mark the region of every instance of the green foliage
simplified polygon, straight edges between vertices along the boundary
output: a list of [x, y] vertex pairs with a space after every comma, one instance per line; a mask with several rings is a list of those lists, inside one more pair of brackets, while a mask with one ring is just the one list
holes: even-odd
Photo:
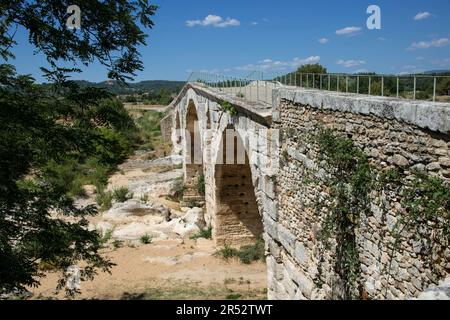
[[147, 234], [144, 235], [140, 237], [140, 242], [143, 244], [150, 244], [152, 241], [152, 237]]
[[21, 26], [29, 32], [28, 40], [37, 50], [45, 55], [50, 64], [54, 66], [61, 61], [89, 64], [96, 60], [107, 68], [109, 78], [123, 81], [132, 77], [135, 71], [142, 70], [143, 65], [138, 52], [138, 47], [146, 44], [146, 35], [142, 29], [151, 29], [154, 25], [150, 19], [156, 12], [157, 6], [149, 4], [148, 1], [121, 1], [93, 2], [85, 1], [78, 3], [82, 9], [82, 28], [74, 32], [66, 27], [67, 9], [70, 3], [63, 1], [56, 2], [48, 0], [30, 1], [13, 1], [2, 2], [0, 14], [2, 25], [0, 32], [0, 56], [6, 58], [14, 56], [9, 49], [15, 42], [7, 32]]
[[241, 98], [245, 98], [245, 94], [241, 92], [238, 92], [236, 95], [236, 97]]
[[197, 185], [196, 185], [198, 193], [201, 195], [205, 195], [205, 177], [202, 175], [200, 175], [197, 180]]
[[224, 247], [217, 251], [215, 254], [225, 260], [229, 260], [230, 258], [237, 257], [241, 263], [247, 264], [251, 264], [252, 262], [260, 260], [263, 261], [265, 260], [265, 253], [264, 242], [260, 238], [255, 244], [251, 245], [244, 246], [239, 249], [236, 249], [227, 244], [224, 245]]
[[322, 226], [321, 239], [329, 249], [329, 239], [332, 237], [336, 239], [336, 262], [335, 269], [343, 281], [344, 285], [344, 299], [356, 298], [359, 285], [360, 262], [356, 246], [355, 228], [359, 225], [361, 214], [369, 212], [369, 194], [374, 185], [374, 177], [366, 155], [355, 145], [351, 139], [336, 136], [331, 130], [322, 130], [314, 137], [319, 149], [319, 161], [324, 164], [326, 175], [325, 185], [328, 191], [325, 199], [317, 201], [317, 211], [326, 215]]
[[232, 293], [228, 294], [225, 298], [227, 300], [237, 300], [241, 298], [242, 296], [241, 294], [237, 293]]
[[113, 198], [118, 202], [124, 202], [132, 198], [133, 198], [133, 194], [131, 193], [127, 187], [120, 187], [113, 190]]
[[[0, 154], [0, 293], [38, 285], [43, 274], [39, 270], [39, 261], [46, 261], [62, 274], [57, 287], [62, 290], [69, 275], [65, 272], [69, 266], [83, 262], [81, 270], [82, 280], [91, 280], [98, 270], [109, 271], [113, 264], [98, 253], [102, 246], [100, 235], [95, 231], [89, 231], [87, 217], [97, 213], [94, 207], [76, 208], [71, 195], [82, 195], [81, 187], [85, 180], [98, 179], [97, 184], [103, 186], [105, 173], [125, 157], [131, 150], [128, 142], [133, 134], [130, 119], [125, 116], [121, 104], [114, 102], [106, 91], [96, 88], [82, 88], [74, 82], [68, 80], [68, 73], [81, 71], [79, 69], [58, 67], [58, 63], [78, 62], [87, 65], [97, 60], [108, 69], [108, 76], [121, 82], [132, 77], [134, 72], [143, 68], [137, 48], [145, 43], [144, 28], [150, 29], [154, 25], [150, 18], [158, 8], [145, 1], [82, 1], [82, 28], [74, 32], [65, 26], [68, 3], [64, 1], [3, 1], [0, 5], [0, 56], [5, 59], [14, 58], [10, 50], [16, 42], [9, 32], [22, 27], [29, 32], [28, 40], [49, 62], [51, 70], [41, 68], [50, 84], [37, 86], [30, 76], [17, 75], [12, 65], [0, 65]], [[92, 172], [101, 167], [99, 175]]]
[[191, 236], [190, 239], [195, 240], [201, 238], [207, 239], [211, 239], [212, 237], [212, 229], [210, 226], [209, 228], [203, 229], [201, 230], [197, 233]]
[[121, 240], [116, 239], [114, 240], [113, 240], [112, 244], [114, 249], [118, 249], [122, 247], [123, 247], [124, 242]]
[[220, 110], [224, 112], [228, 112], [231, 116], [236, 116], [238, 114], [237, 110], [230, 102], [226, 101], [222, 101], [220, 104]]
[[121, 133], [109, 128], [101, 127], [96, 130], [96, 136], [93, 142], [93, 146], [96, 154], [99, 158], [101, 162], [107, 165], [114, 165], [119, 163], [126, 159], [132, 152], [132, 146], [130, 141]]
[[262, 260], [260, 261], [265, 261], [265, 249], [263, 240], [259, 240], [253, 245], [249, 245], [241, 247], [237, 253], [237, 256], [242, 263], [246, 264], [250, 264], [255, 261]]
[[147, 194], [142, 194], [140, 198], [140, 201], [143, 203], [147, 203], [149, 198]]
[[305, 64], [298, 68], [297, 72], [300, 73], [308, 73], [321, 74], [325, 74], [327, 73], [327, 69], [323, 66], [322, 65], [317, 63], [318, 64]]
[[[70, 83], [53, 87], [51, 91], [35, 85], [31, 78], [24, 76], [18, 76], [12, 66], [0, 65], [0, 103], [2, 110], [0, 117], [0, 177], [0, 204], [1, 208], [0, 221], [0, 291], [9, 291], [27, 286], [37, 285], [40, 275], [38, 261], [43, 260], [53, 265], [61, 274], [60, 288], [64, 287], [65, 271], [69, 266], [83, 260], [85, 265], [82, 269], [83, 279], [92, 279], [98, 270], [109, 270], [112, 264], [97, 252], [101, 247], [99, 236], [96, 232], [87, 230], [88, 222], [86, 217], [96, 214], [95, 207], [89, 206], [81, 209], [74, 206], [71, 196], [82, 195], [82, 186], [89, 172], [80, 176], [72, 173], [85, 168], [92, 157], [96, 156], [92, 144], [92, 139], [95, 135], [96, 126], [89, 111], [96, 108], [97, 102], [106, 97], [103, 92], [82, 90]], [[56, 212], [62, 216], [76, 217], [71, 221], [51, 216]]]
[[226, 244], [225, 244], [223, 248], [220, 249], [214, 254], [225, 260], [229, 260], [231, 258], [236, 256], [238, 251], [237, 249], [231, 247], [230, 245]]
[[112, 192], [101, 190], [97, 193], [95, 200], [100, 207], [100, 210], [103, 211], [109, 210], [112, 206], [113, 195]]
[[108, 243], [112, 238], [113, 233], [114, 231], [114, 229], [107, 229], [104, 233], [100, 240], [101, 244], [104, 245]]
[[[450, 243], [449, 235], [450, 233], [450, 186], [442, 178], [430, 176], [422, 172], [414, 172], [412, 178], [405, 176], [402, 172], [398, 172], [394, 176], [390, 175], [390, 179], [385, 179], [387, 185], [381, 186], [385, 189], [390, 187], [399, 190], [402, 207], [406, 210], [403, 214], [399, 216], [393, 231], [395, 242], [390, 256], [391, 262], [402, 241], [409, 240], [404, 238], [404, 231], [408, 231], [408, 234], [412, 234], [415, 241], [422, 243], [421, 254], [426, 257], [425, 261], [430, 267], [435, 277], [436, 281], [445, 276], [446, 272], [441, 268], [440, 264]], [[422, 240], [427, 238], [427, 242]], [[386, 271], [390, 272], [390, 268]]]

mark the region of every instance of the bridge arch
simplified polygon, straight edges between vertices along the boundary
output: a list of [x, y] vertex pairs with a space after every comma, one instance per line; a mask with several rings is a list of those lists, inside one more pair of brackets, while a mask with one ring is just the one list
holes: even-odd
[[189, 99], [185, 119], [185, 128], [184, 132], [185, 136], [184, 143], [185, 173], [185, 184], [184, 201], [189, 205], [197, 205], [204, 201], [204, 195], [199, 185], [204, 176], [203, 159], [203, 151], [201, 127], [197, 106], [193, 99]]
[[233, 124], [229, 124], [222, 132], [221, 139], [214, 167], [214, 196], [215, 200], [214, 213], [214, 238], [218, 246], [226, 245], [240, 246], [253, 243], [263, 236], [263, 225], [261, 216], [259, 210], [252, 177], [252, 172], [249, 157], [247, 151], [248, 142], [240, 135]]

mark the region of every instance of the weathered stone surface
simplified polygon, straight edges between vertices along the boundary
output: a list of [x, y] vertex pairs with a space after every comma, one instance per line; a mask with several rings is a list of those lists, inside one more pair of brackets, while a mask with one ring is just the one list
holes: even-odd
[[[342, 297], [343, 289], [342, 280], [336, 272], [336, 239], [330, 239], [330, 248], [324, 251], [321, 239], [325, 213], [317, 208], [317, 203], [326, 199], [330, 191], [324, 184], [329, 173], [318, 155], [318, 148], [311, 139], [311, 134], [321, 127], [332, 129], [337, 133], [351, 138], [368, 156], [371, 164], [379, 170], [401, 168], [410, 180], [415, 169], [450, 180], [449, 159], [450, 104], [415, 101], [284, 87], [273, 90], [267, 100], [273, 103], [248, 103], [243, 99], [236, 99], [230, 87], [220, 93], [200, 84], [188, 84], [173, 103], [175, 114], [172, 118], [175, 126], [178, 118], [182, 128], [192, 130], [194, 123], [188, 113], [195, 109], [201, 140], [199, 150], [205, 162], [196, 168], [195, 173], [185, 165], [185, 180], [193, 191], [197, 177], [204, 174], [206, 208], [204, 224], [213, 227], [213, 234], [218, 244], [229, 243], [236, 245], [256, 240], [262, 234], [266, 244], [268, 284], [268, 297], [278, 299], [321, 299]], [[370, 195], [370, 213], [363, 214], [355, 232], [357, 252], [361, 266], [361, 290], [367, 299], [399, 299], [416, 296], [434, 280], [428, 265], [423, 263], [426, 240], [414, 242], [410, 229], [403, 232], [408, 241], [401, 242], [401, 251], [391, 254], [399, 219], [405, 212], [398, 189], [380, 190], [375, 188]], [[247, 165], [231, 163], [228, 168], [219, 163], [223, 131], [232, 126], [238, 131], [237, 137], [246, 145]], [[173, 221], [171, 227], [186, 235], [191, 232], [187, 226], [200, 226], [192, 221], [180, 219], [176, 227]], [[185, 132], [177, 146], [186, 156], [191, 150]], [[235, 116], [221, 110], [220, 102], [229, 101], [237, 111]], [[283, 131], [283, 137], [279, 142], [271, 144], [270, 138]], [[254, 81], [248, 86], [255, 90], [259, 82]], [[208, 139], [204, 139], [207, 128], [212, 128]]]
[[440, 283], [439, 286], [430, 288], [426, 290], [418, 296], [419, 301], [420, 300], [450, 300], [450, 277]]

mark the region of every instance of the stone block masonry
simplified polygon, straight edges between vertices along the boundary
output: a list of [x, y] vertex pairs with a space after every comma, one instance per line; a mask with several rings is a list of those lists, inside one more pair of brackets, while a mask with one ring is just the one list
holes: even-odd
[[[379, 171], [398, 168], [405, 172], [407, 181], [415, 170], [425, 171], [429, 175], [439, 177], [448, 183], [450, 179], [450, 138], [449, 134], [450, 105], [424, 102], [413, 102], [300, 89], [281, 89], [276, 96], [272, 127], [283, 131], [280, 151], [286, 158], [277, 176], [278, 211], [275, 235], [266, 237], [269, 248], [268, 269], [272, 279], [269, 283], [269, 298], [340, 299], [343, 295], [343, 283], [336, 271], [336, 256], [333, 246], [327, 250], [319, 239], [326, 215], [315, 207], [316, 201], [329, 192], [320, 176], [324, 174], [323, 165], [318, 159], [317, 147], [311, 138], [320, 128], [331, 129], [339, 136], [351, 139], [368, 157], [371, 165]], [[444, 231], [434, 229], [432, 224], [423, 226], [421, 237], [415, 237], [414, 230], [404, 230], [397, 250], [392, 249], [395, 243], [396, 223], [405, 212], [400, 203], [402, 196], [396, 188], [385, 191], [375, 191], [371, 193], [370, 214], [363, 215], [355, 232], [360, 269], [358, 290], [361, 298], [370, 299], [403, 299], [415, 297], [429, 286], [437, 283], [450, 272], [450, 249], [448, 245], [448, 234], [442, 236], [447, 239], [447, 246], [438, 259], [430, 256], [426, 249], [434, 234]], [[437, 266], [429, 264], [431, 259], [439, 261]]]
[[[218, 246], [229, 244], [237, 247], [251, 243], [262, 236], [266, 245], [268, 288], [268, 299], [347, 299], [348, 281], [337, 266], [341, 255], [336, 253], [340, 240], [332, 235], [327, 244], [323, 242], [328, 212], [317, 203], [326, 204], [330, 194], [327, 169], [314, 136], [323, 129], [331, 129], [334, 135], [352, 142], [366, 157], [374, 172], [403, 172], [402, 181], [409, 183], [415, 180], [416, 171], [438, 179], [448, 186], [450, 179], [450, 104], [401, 100], [378, 97], [285, 87], [273, 90], [271, 96], [272, 104], [250, 102], [222, 91], [218, 91], [201, 84], [188, 83], [173, 102], [171, 117], [163, 120], [165, 124], [171, 122], [171, 137], [175, 152], [191, 158], [192, 153], [199, 153], [201, 161], [194, 166], [188, 161], [184, 162], [186, 195], [198, 200], [198, 181], [204, 180], [205, 221], [213, 230], [213, 238]], [[416, 298], [422, 292], [448, 277], [450, 272], [450, 248], [448, 244], [448, 231], [441, 228], [441, 220], [419, 221], [412, 227], [398, 229], [408, 212], [403, 204], [402, 185], [389, 184], [384, 188], [372, 188], [367, 198], [367, 210], [361, 211], [353, 229], [354, 263], [358, 265], [356, 277], [357, 287], [353, 289], [359, 299], [399, 299]], [[235, 140], [245, 145], [245, 163], [218, 161], [229, 142], [224, 143], [224, 132], [229, 129], [236, 130]], [[167, 125], [163, 125], [165, 136], [169, 136]], [[227, 101], [227, 108], [221, 106]]]

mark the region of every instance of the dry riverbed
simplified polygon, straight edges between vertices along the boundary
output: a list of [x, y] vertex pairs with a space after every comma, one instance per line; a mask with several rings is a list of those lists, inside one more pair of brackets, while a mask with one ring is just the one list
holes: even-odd
[[[97, 229], [111, 237], [102, 253], [116, 264], [109, 273], [100, 273], [93, 281], [81, 282], [81, 294], [75, 298], [82, 299], [264, 299], [266, 295], [266, 265], [262, 262], [255, 262], [249, 265], [243, 264], [236, 259], [224, 260], [214, 254], [218, 251], [212, 240], [202, 238], [192, 241], [191, 236], [199, 231], [203, 222], [201, 208], [188, 209], [179, 207], [178, 203], [165, 199], [183, 176], [179, 158], [173, 157], [150, 160], [146, 152], [139, 151], [119, 167], [119, 171], [110, 178], [108, 189], [112, 190], [125, 186], [133, 193], [133, 198], [123, 203], [114, 203], [112, 208], [91, 219], [91, 228]], [[54, 293], [58, 277], [56, 273], [49, 272], [41, 282], [41, 286], [32, 290], [34, 299], [64, 298], [63, 293]], [[79, 201], [79, 205], [94, 203], [95, 194], [91, 194], [90, 198]], [[150, 243], [145, 244], [142, 240], [143, 236], [150, 238]]]

